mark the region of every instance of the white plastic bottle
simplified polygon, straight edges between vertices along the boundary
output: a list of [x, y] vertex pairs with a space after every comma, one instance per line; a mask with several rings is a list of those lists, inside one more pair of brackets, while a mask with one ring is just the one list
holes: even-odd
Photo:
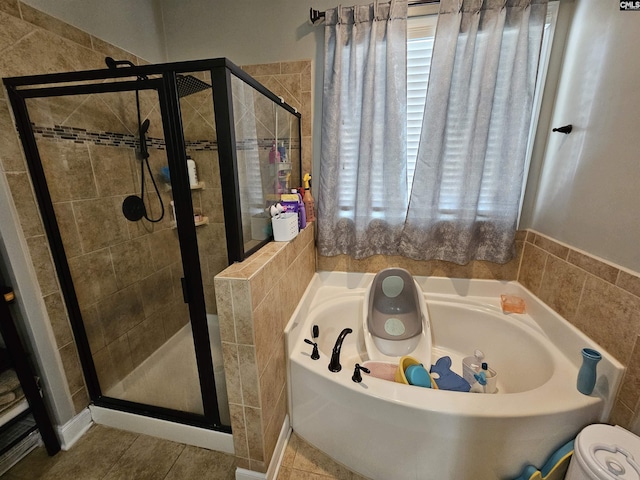
[[195, 161], [189, 158], [187, 161], [188, 172], [189, 182], [191, 187], [196, 187], [198, 184], [198, 180]]

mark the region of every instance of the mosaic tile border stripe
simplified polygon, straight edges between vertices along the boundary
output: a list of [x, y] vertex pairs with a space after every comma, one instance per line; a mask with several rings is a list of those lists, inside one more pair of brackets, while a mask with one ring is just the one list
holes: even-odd
[[[132, 134], [109, 132], [92, 132], [82, 128], [56, 125], [49, 127], [36, 125], [32, 123], [32, 127], [35, 137], [58, 141], [70, 141], [81, 144], [88, 143], [98, 145], [139, 149], [140, 143], [138, 137]], [[274, 141], [273, 137], [272, 138], [251, 139], [238, 141], [236, 145], [239, 150], [270, 149]], [[185, 141], [186, 149], [198, 151], [214, 151], [218, 150], [217, 142], [209, 140]], [[163, 138], [147, 137], [147, 147], [166, 151], [166, 144]], [[287, 148], [300, 149], [300, 139], [280, 139], [277, 143], [282, 144]]]

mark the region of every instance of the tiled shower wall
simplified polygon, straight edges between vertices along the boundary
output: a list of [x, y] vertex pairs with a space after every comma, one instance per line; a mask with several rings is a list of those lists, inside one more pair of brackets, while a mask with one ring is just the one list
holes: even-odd
[[[30, 74], [104, 68], [104, 56], [127, 59], [138, 65], [141, 60], [90, 35], [53, 18], [17, 0], [0, 0], [0, 77], [15, 76]], [[49, 248], [25, 164], [3, 88], [0, 88], [0, 117], [0, 157], [2, 173], [7, 180], [34, 267], [67, 379], [68, 386], [77, 412], [86, 407], [89, 401], [82, 374], [73, 337], [60, 291]]]
[[[179, 282], [181, 270], [176, 231], [171, 228], [170, 190], [164, 182], [159, 185], [166, 210], [165, 219], [157, 224], [127, 222], [119, 212], [123, 197], [139, 190], [139, 163], [135, 158], [137, 120], [134, 93], [83, 96], [28, 100], [29, 111], [35, 130], [63, 241], [76, 288], [97, 370], [104, 389], [117, 382], [187, 321], [187, 310], [181, 298]], [[146, 62], [16, 0], [0, 0], [0, 77], [104, 68], [104, 56], [129, 60], [138, 65]], [[0, 159], [37, 276], [76, 412], [86, 407], [89, 401], [75, 345], [44, 230], [3, 87], [0, 108]], [[188, 153], [197, 163], [205, 189], [192, 191], [194, 209], [208, 216], [209, 224], [197, 228], [207, 312], [216, 313], [213, 277], [228, 265], [211, 91], [203, 92], [180, 99]], [[154, 92], [142, 91], [140, 95], [143, 118], [151, 118], [148, 141], [152, 171], [156, 172], [166, 164], [162, 128]], [[149, 194], [150, 216], [155, 217], [159, 214], [158, 202]], [[114, 164], [128, 158], [126, 174]], [[110, 268], [111, 274], [99, 269], [100, 263]], [[169, 315], [159, 316], [157, 307]]]

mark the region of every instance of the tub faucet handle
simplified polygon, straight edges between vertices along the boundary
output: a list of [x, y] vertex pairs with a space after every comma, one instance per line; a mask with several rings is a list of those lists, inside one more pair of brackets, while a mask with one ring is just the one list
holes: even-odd
[[313, 345], [313, 350], [311, 355], [311, 359], [313, 360], [317, 360], [321, 357], [319, 355], [317, 343], [312, 341], [308, 339], [304, 339], [304, 342], [310, 345]]
[[361, 371], [363, 371], [368, 374], [370, 373], [370, 370], [365, 367], [362, 367], [360, 364], [356, 363], [352, 379], [354, 382], [358, 383], [362, 382], [362, 378]]

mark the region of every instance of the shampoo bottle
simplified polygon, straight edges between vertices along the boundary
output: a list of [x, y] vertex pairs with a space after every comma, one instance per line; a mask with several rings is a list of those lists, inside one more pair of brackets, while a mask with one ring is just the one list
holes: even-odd
[[291, 192], [297, 195], [298, 199], [298, 204], [299, 224], [300, 230], [305, 229], [307, 221], [306, 220], [306, 209], [304, 205], [303, 198], [297, 190], [298, 189], [292, 189]]
[[311, 175], [306, 172], [303, 178], [305, 193], [304, 191], [303, 202], [305, 207], [306, 215], [306, 221], [311, 222], [315, 220], [314, 204], [314, 200], [311, 194], [310, 189], [310, 185]]

